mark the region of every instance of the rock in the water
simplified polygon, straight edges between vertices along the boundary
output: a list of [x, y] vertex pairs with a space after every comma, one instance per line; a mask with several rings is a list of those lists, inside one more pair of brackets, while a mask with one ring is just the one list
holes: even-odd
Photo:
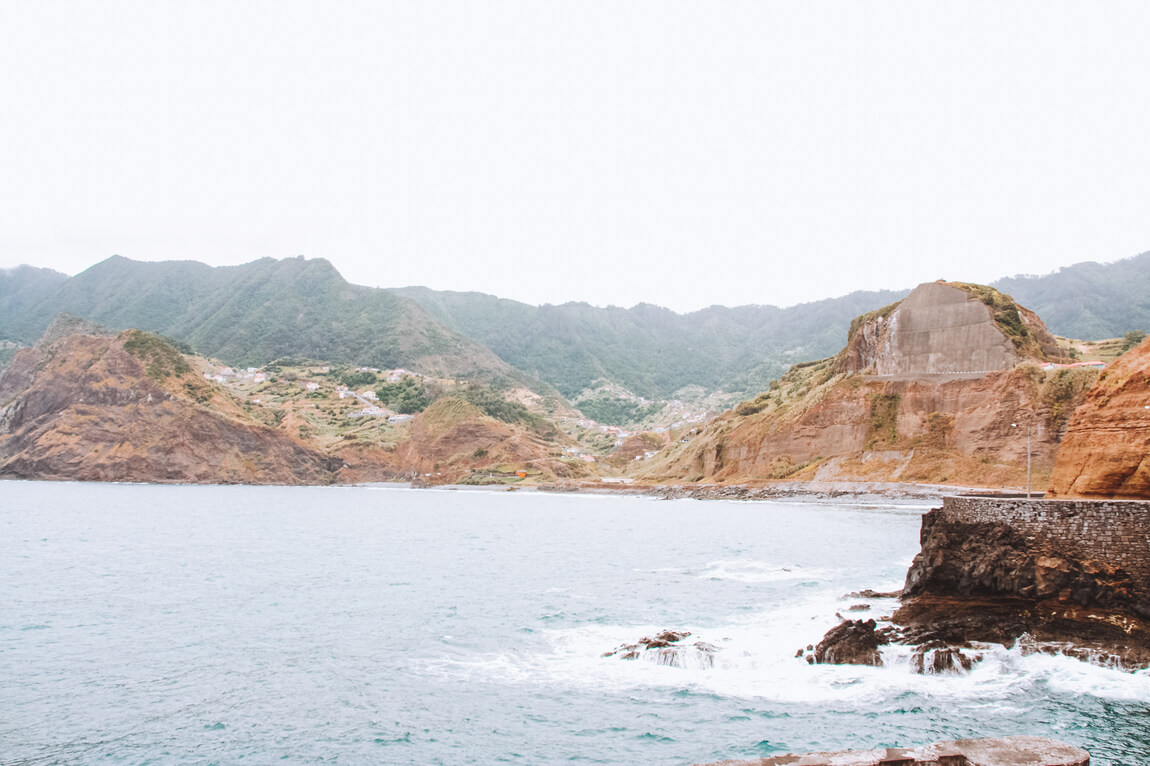
[[889, 637], [876, 631], [876, 623], [874, 619], [864, 620], [847, 620], [829, 630], [814, 650], [814, 661], [821, 664], [852, 664], [880, 666], [882, 662], [879, 646], [889, 643]]
[[911, 665], [915, 672], [928, 675], [945, 674], [957, 674], [970, 671], [975, 663], [982, 659], [982, 654], [977, 652], [964, 652], [962, 648], [929, 643], [916, 647], [911, 659]]
[[702, 640], [690, 645], [681, 642], [692, 633], [665, 630], [652, 637], [644, 637], [634, 644], [624, 644], [609, 652], [602, 654], [604, 658], [615, 656], [625, 660], [634, 660], [643, 657], [648, 657], [657, 664], [680, 668], [693, 667], [713, 668], [715, 654], [719, 649], [713, 645]]
[[902, 595], [902, 591], [879, 592], [871, 589], [864, 589], [864, 590], [852, 592], [846, 595], [846, 598], [868, 598], [872, 599], [885, 598], [897, 598]]

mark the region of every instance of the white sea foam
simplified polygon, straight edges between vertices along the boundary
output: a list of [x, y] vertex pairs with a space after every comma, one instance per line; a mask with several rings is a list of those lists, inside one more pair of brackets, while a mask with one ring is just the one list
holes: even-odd
[[802, 579], [817, 580], [824, 579], [828, 573], [824, 570], [808, 568], [793, 564], [785, 564], [743, 559], [730, 559], [708, 562], [697, 577], [704, 579], [723, 579], [751, 583], [777, 582]]
[[[894, 645], [883, 648], [884, 666], [810, 665], [796, 651], [818, 641], [837, 620], [833, 614], [842, 601], [826, 593], [802, 604], [750, 615], [738, 615], [721, 625], [593, 625], [544, 631], [551, 650], [537, 653], [514, 652], [438, 662], [439, 671], [547, 686], [594, 687], [620, 692], [658, 693], [659, 689], [687, 689], [729, 698], [758, 699], [784, 703], [861, 703], [893, 697], [909, 691], [933, 699], [1003, 706], [1019, 692], [1044, 684], [1063, 693], [1111, 699], [1150, 699], [1150, 673], [1133, 674], [1092, 665], [1070, 657], [1040, 654], [1024, 655], [1020, 649], [987, 644], [969, 652], [983, 657], [968, 673], [925, 675], [912, 671], [912, 647]], [[604, 658], [605, 653], [667, 629], [692, 633], [682, 642], [676, 665], [661, 664], [657, 652], [645, 651], [635, 660], [623, 660], [621, 654]], [[710, 657], [693, 647], [700, 640], [717, 649]]]

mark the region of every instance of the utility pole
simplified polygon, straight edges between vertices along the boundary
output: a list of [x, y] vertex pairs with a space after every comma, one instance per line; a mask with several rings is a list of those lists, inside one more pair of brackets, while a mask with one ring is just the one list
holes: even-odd
[[[1031, 424], [1028, 419], [1027, 426], [1027, 479], [1026, 496], [1028, 500], [1031, 499]], [[1018, 427], [1018, 423], [1012, 423], [1010, 427], [1014, 428]]]

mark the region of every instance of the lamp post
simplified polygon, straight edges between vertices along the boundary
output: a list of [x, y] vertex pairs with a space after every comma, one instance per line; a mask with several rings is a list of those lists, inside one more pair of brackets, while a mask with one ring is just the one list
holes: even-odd
[[[1027, 499], [1031, 499], [1031, 428], [1029, 420], [1027, 423], [1027, 484], [1026, 495]], [[1011, 423], [1012, 428], [1018, 427], [1018, 423]]]

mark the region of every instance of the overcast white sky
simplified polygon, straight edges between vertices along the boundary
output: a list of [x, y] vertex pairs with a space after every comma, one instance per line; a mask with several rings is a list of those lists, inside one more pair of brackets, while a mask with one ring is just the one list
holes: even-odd
[[1150, 250], [1150, 2], [748, 2], [600, 1], [212, 2], [6, 0], [0, 8], [0, 268], [28, 262], [74, 274], [114, 253], [139, 260], [193, 259], [216, 265], [298, 255], [329, 258], [352, 283], [481, 291], [535, 303], [575, 300], [629, 306], [642, 300], [685, 311], [713, 304], [790, 303], [941, 278], [984, 281], [1019, 273], [1045, 273], [1084, 260], [1112, 261]]

